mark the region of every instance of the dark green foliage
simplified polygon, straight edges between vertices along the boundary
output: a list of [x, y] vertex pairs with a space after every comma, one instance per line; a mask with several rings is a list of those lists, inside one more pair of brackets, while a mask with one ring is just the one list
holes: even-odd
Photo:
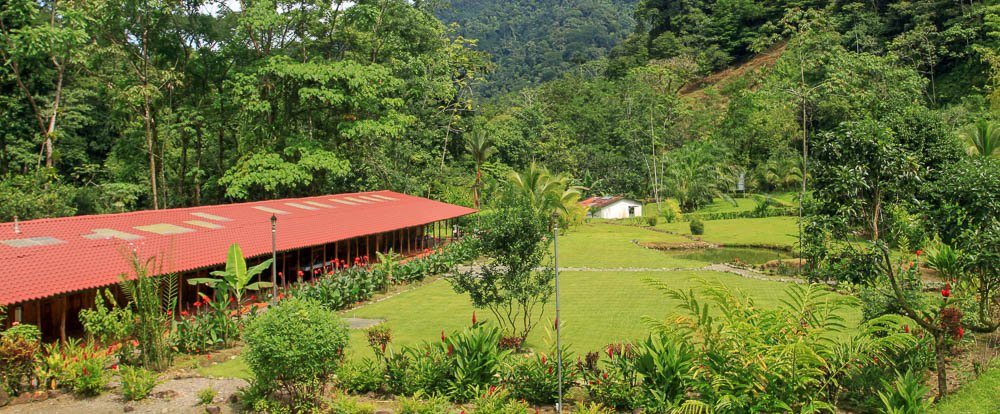
[[36, 362], [35, 358], [41, 346], [39, 329], [35, 325], [20, 324], [0, 333], [0, 390], [10, 395], [17, 395], [28, 388], [35, 371]]
[[690, 231], [692, 235], [704, 235], [704, 224], [700, 219], [695, 218], [690, 221], [689, 226]]
[[888, 414], [923, 414], [929, 410], [935, 398], [924, 399], [930, 387], [924, 384], [919, 371], [907, 370], [902, 374], [897, 371], [895, 381], [882, 381], [884, 390], [877, 393], [883, 405], [884, 412]]
[[122, 396], [127, 401], [136, 401], [144, 399], [149, 396], [152, 390], [156, 385], [158, 381], [155, 373], [140, 367], [136, 367], [124, 366], [119, 369], [122, 389]]
[[172, 362], [173, 350], [169, 341], [169, 319], [168, 314], [172, 313], [177, 304], [177, 282], [176, 275], [152, 276], [162, 270], [156, 268], [157, 260], [154, 256], [144, 260], [134, 251], [130, 251], [128, 256], [134, 274], [129, 275], [121, 274], [119, 283], [135, 318], [130, 335], [138, 341], [138, 355], [127, 355], [128, 359], [148, 369], [159, 371], [166, 369]]
[[542, 318], [544, 306], [552, 295], [554, 274], [549, 262], [550, 231], [548, 226], [550, 219], [533, 207], [525, 197], [512, 193], [501, 199], [492, 214], [483, 217], [481, 233], [478, 238], [479, 253], [487, 259], [480, 269], [456, 274], [448, 279], [457, 293], [468, 294], [473, 305], [478, 308], [489, 310], [503, 329], [506, 336], [525, 338]]
[[458, 34], [471, 39], [478, 39], [478, 49], [489, 52], [495, 65], [494, 71], [488, 76], [489, 82], [479, 86], [480, 93], [487, 97], [515, 91], [557, 78], [580, 64], [604, 57], [616, 44], [630, 33], [634, 24], [631, 15], [637, 0], [580, 0], [569, 3], [529, 0], [500, 1], [488, 0], [451, 0], [434, 13], [447, 24], [458, 23]]
[[305, 299], [293, 298], [281, 302], [250, 322], [243, 335], [247, 346], [244, 356], [248, 366], [255, 376], [255, 386], [262, 387], [265, 396], [274, 390], [285, 390], [289, 396], [294, 402], [309, 401], [318, 397], [317, 391], [321, 390], [340, 364], [342, 353], [348, 342], [348, 332], [346, 324], [333, 312], [323, 307], [317, 302]]

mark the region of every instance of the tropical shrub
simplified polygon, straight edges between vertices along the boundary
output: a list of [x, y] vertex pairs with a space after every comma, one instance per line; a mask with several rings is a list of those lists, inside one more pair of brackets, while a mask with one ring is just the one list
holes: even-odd
[[481, 252], [488, 260], [480, 267], [455, 274], [448, 279], [456, 293], [468, 295], [473, 306], [482, 309], [488, 309], [502, 328], [505, 335], [526, 338], [543, 316], [545, 307], [553, 292], [554, 271], [551, 266], [549, 227], [550, 218], [539, 213], [528, 201], [517, 195], [509, 195], [499, 199], [492, 215], [483, 217], [483, 230], [477, 241]]
[[153, 276], [156, 263], [155, 256], [142, 261], [135, 251], [129, 258], [134, 275], [131, 277], [121, 274], [119, 283], [129, 303], [134, 319], [131, 335], [136, 341], [138, 355], [122, 352], [121, 356], [126, 359], [121, 362], [135, 363], [157, 371], [165, 369], [171, 364], [173, 356], [172, 345], [169, 340], [170, 316], [177, 303], [177, 282], [176, 275]]
[[363, 268], [357, 267], [350, 267], [327, 275], [309, 283], [301, 285], [293, 295], [316, 301], [328, 309], [334, 311], [343, 309], [362, 301], [370, 299], [378, 288], [370, 272]]
[[877, 393], [883, 405], [882, 407], [885, 414], [923, 414], [928, 412], [935, 398], [924, 398], [931, 388], [923, 383], [921, 376], [915, 375], [913, 370], [908, 370], [904, 373], [897, 372], [894, 382], [882, 381], [884, 390]]
[[648, 216], [643, 219], [645, 219], [645, 223], [647, 226], [654, 227], [658, 224], [658, 218], [655, 216]]
[[260, 273], [271, 266], [271, 259], [266, 260], [248, 269], [241, 247], [237, 243], [233, 243], [228, 249], [225, 269], [211, 272], [216, 278], [194, 278], [187, 281], [190, 285], [205, 284], [215, 291], [215, 301], [227, 301], [231, 295], [235, 298], [234, 302], [238, 307], [242, 306], [244, 297], [248, 291], [258, 291], [272, 286], [271, 282], [252, 282]]
[[93, 308], [80, 310], [79, 319], [89, 337], [103, 344], [110, 344], [124, 340], [131, 334], [134, 321], [134, 316], [130, 308], [124, 307], [119, 307], [114, 297], [108, 289], [98, 290]]
[[290, 400], [294, 402], [316, 403], [315, 398], [339, 365], [341, 356], [348, 339], [347, 327], [336, 314], [314, 301], [297, 298], [292, 298], [281, 302], [250, 321], [244, 333], [247, 349], [244, 354], [246, 363], [255, 376], [255, 383], [264, 393], [281, 390], [287, 393]]
[[690, 231], [692, 235], [700, 235], [704, 234], [704, 224], [700, 219], [695, 218], [690, 221], [689, 226]]
[[570, 413], [573, 414], [615, 414], [615, 410], [611, 409], [599, 404], [592, 402], [588, 404], [579, 404], [575, 405]]
[[904, 332], [905, 319], [896, 316], [884, 316], [864, 323], [857, 334], [844, 338], [845, 323], [839, 313], [852, 299], [830, 293], [821, 285], [789, 285], [781, 306], [775, 309], [762, 309], [751, 299], [719, 285], [709, 285], [702, 290], [719, 314], [709, 313], [710, 304], [702, 302], [700, 296], [693, 291], [676, 290], [659, 282], [650, 281], [680, 303], [684, 314], [656, 327], [654, 332], [671, 336], [703, 351], [694, 354], [689, 373], [695, 380], [689, 382], [680, 404], [688, 409], [709, 409], [718, 412], [777, 412], [819, 410], [833, 410], [846, 383], [861, 367], [888, 359], [887, 353], [910, 348], [918, 344], [913, 335]]
[[497, 378], [505, 359], [510, 351], [500, 349], [499, 342], [502, 336], [501, 330], [494, 326], [483, 323], [474, 323], [471, 327], [446, 337], [440, 346], [445, 350], [451, 370], [451, 374], [448, 383], [448, 392], [452, 399], [459, 402], [468, 401], [489, 387], [497, 385]]
[[206, 405], [211, 404], [214, 400], [218, 393], [217, 391], [210, 387], [206, 387], [198, 391], [197, 396], [200, 405]]
[[[217, 305], [205, 298], [205, 302], [198, 301], [196, 308], [205, 310], [195, 313], [191, 318], [186, 310], [181, 312], [181, 319], [175, 323], [172, 332], [172, 340], [179, 352], [190, 354], [198, 354], [207, 352], [213, 349], [229, 346], [239, 338], [239, 325], [227, 312], [228, 305], [224, 303]], [[225, 308], [216, 310], [216, 305]]]
[[398, 399], [399, 407], [398, 414], [439, 414], [452, 412], [452, 405], [446, 398], [439, 396], [428, 396], [422, 392], [417, 392], [411, 397], [402, 397]]
[[646, 340], [636, 344], [636, 355], [634, 363], [635, 370], [642, 380], [642, 388], [644, 392], [642, 405], [651, 411], [665, 411], [678, 405], [684, 397], [691, 380], [687, 374], [693, 366], [694, 352], [691, 346], [685, 342], [663, 334], [649, 336]]
[[336, 383], [343, 389], [352, 393], [361, 394], [380, 391], [385, 383], [385, 368], [371, 359], [366, 358], [359, 361], [348, 361], [339, 366], [336, 371]]
[[674, 199], [664, 199], [659, 206], [659, 212], [666, 222], [671, 223], [679, 221], [683, 218], [683, 214], [679, 205]]
[[[512, 398], [523, 400], [533, 404], [550, 404], [557, 401], [559, 385], [558, 368], [558, 362], [555, 351], [549, 354], [539, 353], [528, 355], [514, 355], [505, 366], [501, 379], [502, 386], [509, 391]], [[564, 370], [563, 383], [563, 390], [569, 390], [573, 384], [574, 377], [570, 372], [572, 356], [565, 348], [563, 352], [563, 366]]]
[[338, 395], [326, 401], [327, 408], [322, 411], [331, 414], [372, 414], [375, 410], [375, 405], [372, 403], [366, 403], [355, 398], [343, 395]]
[[640, 385], [640, 379], [635, 368], [636, 356], [635, 347], [629, 343], [616, 343], [608, 345], [605, 351], [607, 359], [603, 358], [600, 352], [589, 353], [585, 360], [578, 361], [578, 370], [581, 374], [586, 389], [592, 401], [617, 410], [630, 410], [641, 406], [642, 396], [642, 389]]
[[9, 329], [0, 333], [0, 387], [0, 391], [5, 391], [10, 394], [17, 395], [21, 393], [30, 382], [34, 374], [36, 363], [36, 355], [40, 348], [40, 331], [36, 326], [25, 324], [16, 324]]
[[156, 374], [141, 367], [124, 366], [119, 369], [119, 374], [121, 382], [123, 398], [127, 401], [137, 401], [148, 397], [158, 382]]
[[475, 408], [472, 412], [474, 414], [529, 414], [534, 412], [527, 403], [517, 400], [511, 398], [508, 391], [494, 386], [490, 386], [473, 401]]
[[95, 345], [91, 346], [82, 343], [83, 351], [75, 356], [73, 361], [69, 363], [69, 382], [74, 392], [83, 396], [96, 396], [104, 392], [112, 376], [107, 368], [110, 360], [110, 352], [104, 352]]

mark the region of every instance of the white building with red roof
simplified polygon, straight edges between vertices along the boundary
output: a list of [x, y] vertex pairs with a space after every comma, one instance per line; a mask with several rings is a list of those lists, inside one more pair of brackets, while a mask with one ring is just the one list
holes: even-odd
[[588, 208], [588, 212], [587, 216], [592, 218], [613, 219], [622, 219], [642, 216], [642, 204], [636, 201], [619, 196], [606, 196], [602, 197], [590, 197], [581, 201], [580, 204]]

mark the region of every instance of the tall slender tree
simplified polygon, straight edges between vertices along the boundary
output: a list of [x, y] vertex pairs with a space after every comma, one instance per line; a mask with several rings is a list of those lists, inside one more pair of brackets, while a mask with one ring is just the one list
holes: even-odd
[[473, 201], [475, 208], [479, 209], [481, 201], [481, 193], [483, 185], [481, 168], [483, 164], [496, 153], [496, 149], [483, 131], [478, 131], [466, 139], [466, 150], [472, 158], [476, 165], [476, 177], [473, 186]]

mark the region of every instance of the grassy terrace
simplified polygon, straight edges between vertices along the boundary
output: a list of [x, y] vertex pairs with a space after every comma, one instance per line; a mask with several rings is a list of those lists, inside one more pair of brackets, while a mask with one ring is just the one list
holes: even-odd
[[[729, 274], [698, 270], [662, 271], [625, 271], [620, 268], [674, 268], [697, 269], [710, 264], [729, 260], [728, 253], [737, 252], [741, 255], [766, 254], [761, 252], [719, 249], [712, 251], [669, 253], [639, 247], [635, 242], [689, 242], [685, 237], [635, 227], [603, 222], [595, 222], [576, 227], [567, 235], [560, 237], [560, 263], [562, 267], [590, 268], [588, 271], [566, 271], [561, 274], [564, 330], [564, 340], [576, 355], [599, 349], [611, 342], [641, 338], [648, 333], [643, 318], [665, 319], [677, 312], [676, 303], [645, 284], [647, 279], [658, 280], [680, 289], [695, 288], [704, 283], [719, 283], [748, 295], [761, 307], [776, 306], [783, 297], [784, 283], [751, 279]], [[382, 319], [392, 328], [394, 344], [399, 345], [438, 340], [442, 330], [450, 332], [469, 324], [473, 309], [465, 295], [456, 295], [447, 281], [439, 279], [401, 293], [391, 298], [342, 313], [346, 317]], [[721, 244], [757, 244], [793, 246], [796, 241], [797, 221], [791, 217], [708, 221], [703, 239]], [[991, 413], [1000, 412], [1000, 365], [996, 361], [991, 370], [933, 407], [933, 414]], [[247, 378], [250, 374], [240, 358], [204, 368], [203, 373], [214, 376]], [[548, 348], [554, 310], [550, 304], [539, 326], [528, 339], [528, 347]], [[363, 330], [352, 330], [349, 358], [371, 357]], [[848, 326], [857, 326], [861, 317], [859, 307], [854, 307], [843, 312]], [[687, 222], [660, 224], [657, 228], [688, 235]], [[481, 321], [492, 318], [487, 311], [480, 310], [476, 314]]]

